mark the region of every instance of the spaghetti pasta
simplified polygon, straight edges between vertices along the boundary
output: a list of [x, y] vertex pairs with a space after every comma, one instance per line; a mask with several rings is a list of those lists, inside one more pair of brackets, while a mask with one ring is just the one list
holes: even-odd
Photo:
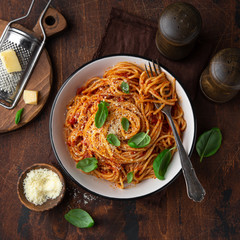
[[[162, 108], [166, 104], [172, 105], [172, 115], [177, 131], [181, 137], [186, 127], [186, 122], [183, 117], [183, 112], [178, 102], [176, 90], [175, 80], [169, 81], [164, 72], [159, 75], [149, 78], [144, 70], [132, 63], [126, 62], [121, 62], [116, 65], [104, 73], [103, 77], [94, 77], [88, 80], [84, 86], [78, 89], [76, 95], [67, 106], [67, 111], [65, 123], [65, 133], [67, 145], [72, 158], [77, 162], [87, 158], [95, 157], [98, 161], [98, 167], [94, 170], [85, 174], [91, 174], [99, 178], [105, 179], [114, 183], [120, 188], [124, 188], [124, 186], [127, 181], [127, 173], [133, 172], [133, 183], [138, 183], [145, 179], [151, 178], [155, 178], [153, 167], [153, 162], [157, 155], [163, 150], [175, 146], [175, 140], [170, 125], [161, 110], [155, 107], [154, 103], [160, 103]], [[150, 143], [146, 146], [141, 148], [133, 148], [128, 145], [128, 140], [140, 132], [147, 132], [151, 139]], [[98, 110], [98, 105], [102, 100], [107, 103], [108, 115], [102, 127], [98, 128], [95, 125], [95, 117]], [[107, 137], [110, 134], [114, 134], [120, 140], [120, 146], [114, 146], [108, 142]], [[123, 128], [121, 122], [122, 118], [126, 118], [129, 122], [129, 126], [127, 130]], [[123, 82], [129, 86], [129, 93], [121, 87]]]

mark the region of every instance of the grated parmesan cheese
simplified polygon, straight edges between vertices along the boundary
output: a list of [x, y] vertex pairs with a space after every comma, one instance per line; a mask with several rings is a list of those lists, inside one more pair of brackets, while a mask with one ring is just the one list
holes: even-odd
[[121, 126], [121, 122], [120, 119], [116, 119], [115, 121], [111, 123], [108, 130], [108, 134], [113, 134], [118, 135], [120, 131]]
[[23, 182], [24, 192], [25, 195], [28, 201], [36, 205], [41, 205], [49, 199], [54, 199], [59, 196], [60, 193], [62, 189], [62, 184], [58, 175], [54, 172], [45, 168], [46, 169], [42, 168], [38, 169], [32, 170], [28, 173], [27, 173], [26, 177]]

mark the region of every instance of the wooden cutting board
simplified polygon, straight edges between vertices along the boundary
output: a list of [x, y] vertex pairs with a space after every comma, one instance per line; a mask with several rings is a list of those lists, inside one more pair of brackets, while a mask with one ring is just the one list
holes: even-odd
[[[52, 81], [52, 68], [50, 59], [46, 49], [43, 49], [38, 61], [28, 82], [25, 88], [27, 90], [34, 90], [38, 91], [39, 97], [37, 105], [29, 105], [25, 104], [22, 95], [20, 98], [15, 108], [10, 110], [0, 106], [0, 133], [11, 131], [19, 128], [31, 121], [41, 110], [45, 104], [48, 98], [51, 89]], [[67, 25], [65, 18], [55, 9], [50, 7], [45, 14], [43, 21], [43, 26], [45, 30], [46, 36], [49, 37], [65, 29]], [[36, 25], [32, 31], [29, 30], [20, 25], [16, 24], [13, 26], [35, 36], [41, 38], [42, 34], [38, 20]], [[17, 124], [15, 124], [15, 118], [17, 111], [21, 109], [24, 108], [21, 118], [21, 121]], [[0, 19], [0, 35], [2, 34], [8, 22]]]

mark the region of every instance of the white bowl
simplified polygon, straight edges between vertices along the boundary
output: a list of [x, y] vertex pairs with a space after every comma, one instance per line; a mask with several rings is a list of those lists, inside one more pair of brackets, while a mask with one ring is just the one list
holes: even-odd
[[[128, 61], [136, 64], [143, 68], [144, 68], [144, 64], [149, 62], [149, 60], [139, 57], [127, 55], [113, 55], [91, 61], [78, 69], [65, 81], [56, 96], [52, 108], [50, 118], [50, 136], [52, 147], [58, 161], [67, 174], [77, 183], [91, 192], [105, 197], [119, 199], [130, 199], [145, 196], [155, 192], [161, 190], [172, 182], [179, 174], [181, 170], [181, 165], [178, 152], [174, 154], [171, 164], [169, 166], [165, 176], [165, 180], [151, 179], [145, 180], [129, 188], [123, 189], [119, 189], [109, 182], [81, 172], [76, 166], [75, 162], [71, 157], [65, 142], [63, 126], [64, 126], [66, 110], [66, 106], [75, 95], [77, 89], [83, 85], [89, 78], [96, 76], [101, 77], [105, 71], [119, 62]], [[188, 97], [186, 93], [178, 81], [176, 81], [176, 90], [179, 98], [180, 104], [184, 112], [184, 117], [187, 123], [187, 127], [183, 135], [183, 144], [186, 151], [190, 156], [192, 153], [196, 138], [196, 123], [192, 107]], [[162, 68], [170, 81], [173, 77], [166, 69]]]

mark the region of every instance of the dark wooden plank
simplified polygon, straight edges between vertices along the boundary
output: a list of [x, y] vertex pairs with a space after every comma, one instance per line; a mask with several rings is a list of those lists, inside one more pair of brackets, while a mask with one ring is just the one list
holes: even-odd
[[[49, 99], [42, 111], [35, 119], [22, 128], [12, 132], [0, 134], [0, 180], [0, 211], [2, 220], [0, 224], [0, 239], [165, 239], [239, 239], [240, 225], [239, 207], [240, 192], [238, 184], [240, 166], [239, 165], [240, 154], [239, 139], [240, 96], [225, 104], [216, 104], [208, 101], [198, 89], [198, 95], [194, 103], [198, 126], [198, 134], [214, 126], [220, 127], [223, 134], [223, 144], [217, 154], [200, 162], [195, 150], [192, 157], [192, 161], [198, 175], [207, 192], [204, 202], [197, 204], [188, 199], [182, 175], [162, 192], [138, 200], [126, 201], [109, 200], [89, 193], [74, 183], [65, 175], [67, 190], [65, 198], [59, 206], [47, 212], [37, 213], [23, 207], [17, 197], [16, 185], [18, 177], [23, 170], [34, 163], [43, 162], [52, 164], [61, 170], [56, 160], [50, 144], [48, 125], [51, 106], [58, 90], [69, 75], [76, 69], [91, 59], [97, 48], [103, 35], [107, 20], [112, 7], [120, 8], [130, 13], [156, 22], [162, 9], [170, 3], [175, 2], [170, 0], [158, 1], [154, 0], [132, 1], [125, 0], [103, 1], [74, 0], [70, 1], [59, 0], [52, 3], [66, 18], [69, 26], [65, 32], [54, 37], [48, 39], [46, 47], [52, 61], [53, 69], [53, 84]], [[238, 1], [213, 1], [209, 0], [203, 1], [191, 0], [192, 4], [199, 9], [203, 19], [203, 28], [202, 33], [207, 40], [214, 42], [216, 51], [226, 47], [239, 47], [240, 39], [240, 5]], [[67, 223], [63, 217], [68, 210], [78, 207], [88, 211], [96, 221], [96, 225], [90, 229], [78, 229]], [[0, 19], [9, 20], [21, 15], [27, 10], [30, 0], [22, 0], [20, 5], [18, 0], [0, 1]], [[26, 27], [30, 29], [34, 26], [45, 1], [33, 9], [33, 13], [26, 23]]]

